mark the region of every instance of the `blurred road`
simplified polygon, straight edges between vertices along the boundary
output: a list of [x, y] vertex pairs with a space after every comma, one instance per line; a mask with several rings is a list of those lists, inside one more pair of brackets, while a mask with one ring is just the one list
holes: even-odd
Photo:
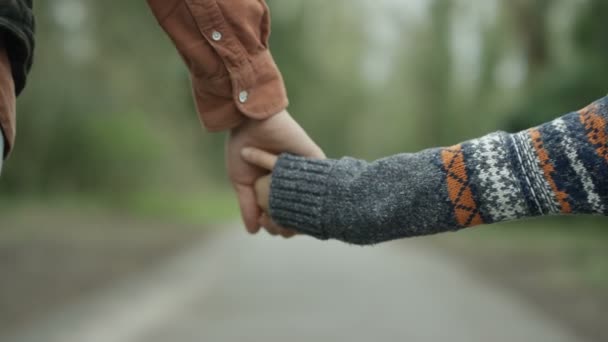
[[426, 246], [421, 240], [411, 240], [370, 248], [350, 247], [337, 243], [320, 243], [307, 238], [300, 238], [288, 241], [266, 237], [248, 237], [240, 228], [232, 227], [146, 273], [134, 276], [86, 301], [77, 303], [31, 326], [28, 331], [14, 336], [0, 337], [4, 342], [184, 342], [205, 341], [218, 342], [331, 341], [404, 341], [497, 342], [508, 341], [561, 342], [580, 341], [558, 324], [543, 316], [516, 295], [506, 290], [488, 285], [456, 260], [451, 259]]

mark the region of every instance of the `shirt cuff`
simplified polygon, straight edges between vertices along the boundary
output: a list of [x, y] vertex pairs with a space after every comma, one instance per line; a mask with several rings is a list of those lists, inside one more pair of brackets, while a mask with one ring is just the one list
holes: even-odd
[[264, 51], [258, 55], [251, 61], [251, 65], [245, 67], [241, 70], [217, 79], [200, 78], [192, 75], [192, 85], [196, 106], [202, 123], [210, 131], [221, 131], [235, 127], [248, 118], [262, 120], [270, 117], [286, 109], [289, 104], [283, 78], [269, 51]]
[[326, 196], [328, 176], [335, 161], [311, 159], [285, 154], [279, 158], [272, 175], [270, 202], [270, 213], [273, 220], [282, 226], [324, 240], [330, 239], [323, 225], [323, 201]]
[[172, 40], [190, 71], [195, 102], [201, 122], [209, 131], [220, 131], [232, 128], [249, 119], [263, 120], [287, 109], [288, 103], [286, 91], [282, 76], [268, 48], [268, 39], [270, 32], [270, 12], [264, 1], [254, 0], [226, 0], [222, 1], [206, 0], [187, 1], [179, 0], [147, 0], [156, 18]]

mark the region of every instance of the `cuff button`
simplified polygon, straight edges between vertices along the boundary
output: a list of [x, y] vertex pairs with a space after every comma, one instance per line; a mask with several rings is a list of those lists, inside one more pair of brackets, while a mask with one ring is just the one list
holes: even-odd
[[218, 31], [213, 31], [211, 35], [212, 40], [216, 41], [216, 42], [221, 40], [223, 37], [223, 35]]
[[239, 94], [239, 102], [244, 103], [246, 103], [248, 101], [249, 97], [249, 93], [246, 91], [241, 91]]

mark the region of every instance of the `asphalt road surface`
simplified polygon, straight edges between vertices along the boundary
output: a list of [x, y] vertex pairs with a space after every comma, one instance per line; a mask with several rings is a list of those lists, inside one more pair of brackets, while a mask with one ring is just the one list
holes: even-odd
[[286, 241], [265, 236], [249, 237], [238, 227], [227, 227], [224, 232], [207, 239], [144, 274], [136, 275], [34, 323], [26, 330], [12, 336], [0, 336], [0, 341], [11, 342], [204, 342], [345, 341], [390, 341], [511, 342], [515, 341], [552, 342], [582, 341], [558, 323], [544, 316], [516, 294], [489, 284], [462, 264], [426, 245], [423, 240], [409, 240], [369, 248], [353, 247], [334, 242], [322, 243], [305, 237]]

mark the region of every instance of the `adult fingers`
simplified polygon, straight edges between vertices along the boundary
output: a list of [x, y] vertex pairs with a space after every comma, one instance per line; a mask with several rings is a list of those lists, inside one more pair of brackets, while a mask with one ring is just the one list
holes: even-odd
[[278, 159], [276, 155], [270, 153], [256, 148], [250, 147], [246, 147], [241, 152], [243, 159], [252, 164], [267, 170], [272, 171]]
[[239, 203], [242, 218], [248, 232], [252, 234], [258, 233], [260, 229], [260, 225], [258, 223], [258, 219], [260, 216], [260, 210], [256, 202], [256, 195], [253, 187], [236, 184], [234, 186], [236, 191]]

